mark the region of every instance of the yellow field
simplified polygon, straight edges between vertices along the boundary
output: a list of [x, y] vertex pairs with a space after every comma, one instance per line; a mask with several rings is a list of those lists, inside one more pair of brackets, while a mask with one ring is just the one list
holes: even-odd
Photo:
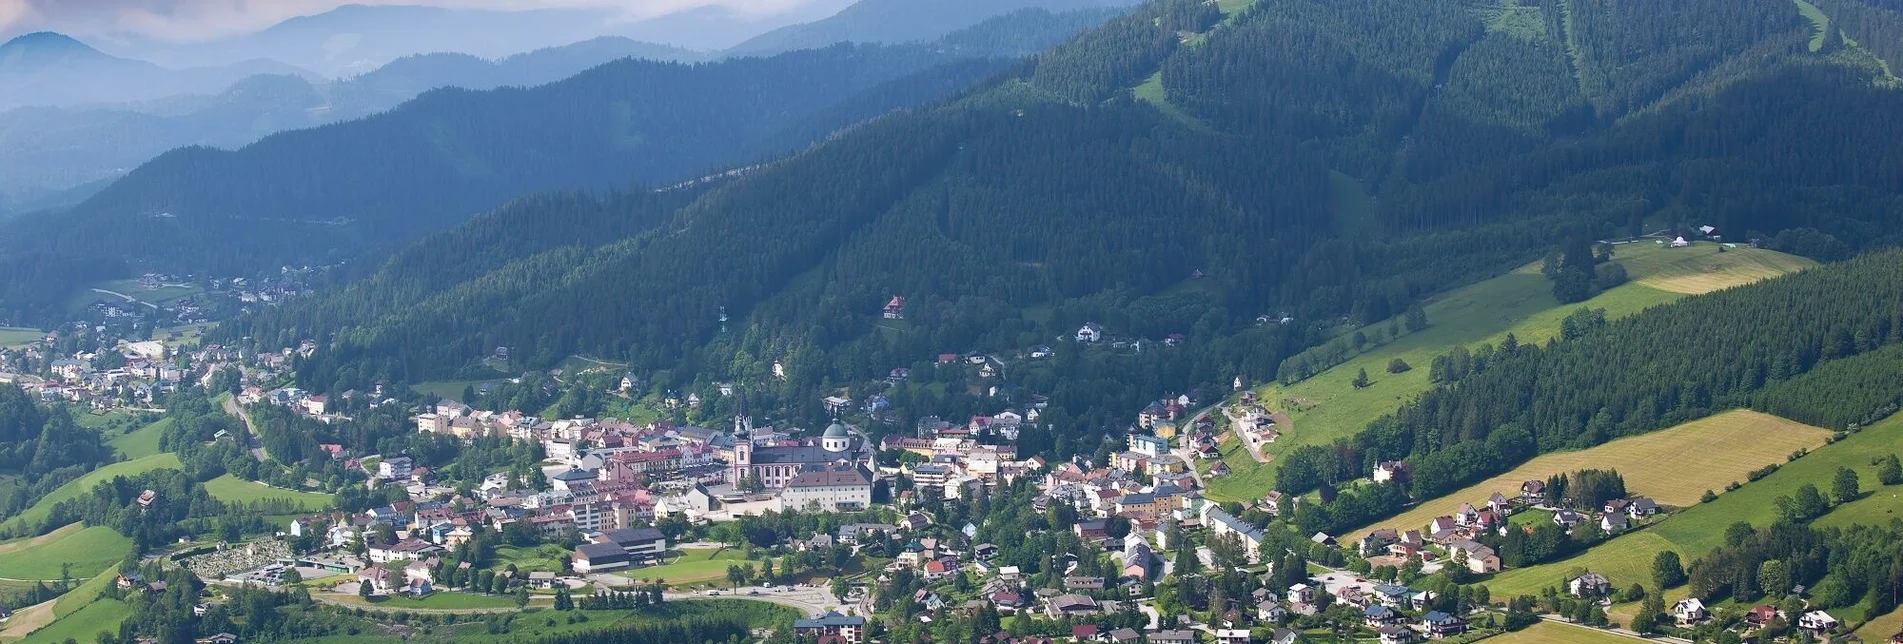
[[1903, 609], [1899, 609], [1873, 619], [1854, 632], [1866, 642], [1880, 642], [1887, 641], [1891, 636], [1903, 631]]
[[1742, 285], [1798, 271], [1816, 265], [1813, 261], [1801, 257], [1747, 248], [1732, 248], [1718, 254], [1716, 244], [1700, 244], [1689, 248], [1671, 249], [1657, 257], [1663, 263], [1638, 280], [1640, 284], [1675, 293], [1700, 294]]
[[1450, 515], [1465, 501], [1481, 508], [1494, 491], [1512, 497], [1517, 496], [1524, 481], [1587, 468], [1616, 469], [1623, 475], [1630, 494], [1649, 497], [1666, 506], [1692, 506], [1706, 490], [1722, 490], [1730, 481], [1745, 482], [1746, 473], [1769, 464], [1785, 462], [1794, 450], [1822, 446], [1830, 431], [1749, 410], [1728, 412], [1655, 432], [1616, 440], [1590, 449], [1544, 454], [1509, 472], [1443, 497], [1422, 503], [1407, 513], [1346, 533], [1355, 537], [1375, 528], [1419, 529], [1437, 516]]
[[1543, 622], [1519, 631], [1507, 633], [1484, 640], [1492, 644], [1623, 644], [1635, 641], [1631, 638], [1582, 626], [1549, 622]]

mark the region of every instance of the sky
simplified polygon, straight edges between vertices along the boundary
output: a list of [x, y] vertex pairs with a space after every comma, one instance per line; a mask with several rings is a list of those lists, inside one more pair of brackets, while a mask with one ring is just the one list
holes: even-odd
[[72, 35], [135, 34], [162, 41], [194, 42], [258, 31], [291, 17], [321, 13], [345, 4], [412, 5], [501, 10], [574, 7], [614, 8], [630, 19], [639, 19], [715, 3], [743, 12], [765, 14], [778, 13], [807, 3], [812, 0], [0, 0], [0, 34], [14, 34], [32, 31], [57, 31]]

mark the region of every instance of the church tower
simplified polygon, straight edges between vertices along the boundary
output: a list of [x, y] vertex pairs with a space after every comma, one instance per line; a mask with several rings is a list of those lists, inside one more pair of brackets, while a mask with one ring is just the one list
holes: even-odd
[[734, 459], [729, 478], [730, 483], [737, 485], [743, 480], [752, 477], [751, 461], [753, 446], [751, 439], [743, 437], [736, 440], [734, 451]]

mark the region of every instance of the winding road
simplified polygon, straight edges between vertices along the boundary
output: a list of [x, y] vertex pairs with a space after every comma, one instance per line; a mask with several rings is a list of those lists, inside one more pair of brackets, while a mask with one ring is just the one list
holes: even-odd
[[267, 462], [270, 458], [262, 443], [258, 438], [252, 422], [247, 412], [236, 402], [235, 397], [227, 397], [223, 405], [224, 411], [229, 415], [239, 418], [243, 424], [246, 442], [253, 457], [260, 462]]

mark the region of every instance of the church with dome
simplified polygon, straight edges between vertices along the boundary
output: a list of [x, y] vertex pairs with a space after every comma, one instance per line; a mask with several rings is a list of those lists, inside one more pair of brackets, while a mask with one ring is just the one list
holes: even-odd
[[[744, 480], [756, 481], [763, 489], [783, 489], [807, 472], [846, 469], [858, 469], [869, 464], [870, 452], [867, 441], [842, 423], [834, 422], [817, 439], [805, 438], [794, 444], [758, 445], [743, 436], [737, 439], [728, 478], [730, 482], [737, 484]], [[743, 419], [736, 419], [736, 428], [750, 429], [751, 423]]]

